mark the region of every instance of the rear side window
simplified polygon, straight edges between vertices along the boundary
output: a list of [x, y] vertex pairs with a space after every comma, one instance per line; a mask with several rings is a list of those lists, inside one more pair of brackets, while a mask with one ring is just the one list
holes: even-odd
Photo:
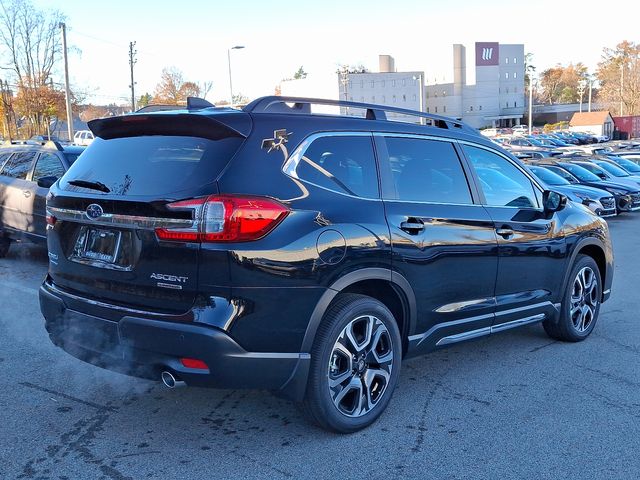
[[26, 179], [28, 173], [31, 169], [36, 152], [17, 152], [3, 166], [1, 174], [8, 177], [19, 179]]
[[365, 198], [379, 198], [377, 171], [371, 136], [328, 136], [315, 139], [304, 153], [297, 165], [295, 173], [298, 178], [333, 191]]
[[229, 137], [218, 140], [212, 140], [196, 137], [154, 135], [152, 136], [137, 136], [105, 140], [98, 137], [71, 166], [60, 185], [62, 189], [84, 191], [83, 187], [69, 185], [68, 181], [81, 180], [104, 183], [113, 195], [126, 196], [160, 196], [180, 192], [186, 195], [204, 185], [214, 182], [220, 173], [238, 149], [244, 139], [237, 137]]
[[398, 200], [408, 201], [460, 204], [469, 204], [473, 203], [468, 183], [459, 158], [451, 142], [422, 139], [387, 137], [386, 141], [389, 157], [390, 166], [395, 184]]
[[57, 155], [50, 153], [44, 153], [38, 158], [33, 175], [33, 181], [37, 182], [37, 180], [43, 177], [52, 177], [60, 178], [64, 173], [64, 168], [60, 160]]

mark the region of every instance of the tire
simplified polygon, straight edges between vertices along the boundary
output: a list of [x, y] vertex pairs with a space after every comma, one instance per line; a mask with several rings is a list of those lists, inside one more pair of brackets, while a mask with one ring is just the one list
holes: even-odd
[[8, 238], [4, 237], [0, 237], [0, 258], [5, 258], [9, 250], [11, 244], [11, 240]]
[[382, 413], [388, 405], [399, 378], [402, 355], [402, 343], [398, 325], [391, 312], [381, 302], [368, 296], [356, 294], [340, 294], [329, 307], [318, 329], [311, 353], [311, 362], [306, 393], [301, 409], [310, 420], [326, 430], [342, 433], [352, 433], [371, 425]]
[[547, 320], [542, 323], [547, 334], [554, 339], [570, 342], [577, 342], [586, 339], [594, 329], [598, 318], [602, 295], [602, 283], [598, 266], [592, 257], [585, 255], [578, 255], [571, 271], [562, 302], [560, 316], [557, 323]]

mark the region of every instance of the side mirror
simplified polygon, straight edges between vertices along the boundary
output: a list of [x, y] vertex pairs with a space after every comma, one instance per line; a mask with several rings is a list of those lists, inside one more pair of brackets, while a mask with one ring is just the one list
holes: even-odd
[[562, 210], [566, 206], [567, 200], [566, 196], [556, 192], [548, 190], [543, 192], [543, 207], [545, 212], [549, 213], [553, 213]]
[[58, 178], [55, 176], [47, 176], [43, 177], [40, 177], [37, 181], [37, 185], [40, 187], [45, 188], [49, 188], [56, 182]]

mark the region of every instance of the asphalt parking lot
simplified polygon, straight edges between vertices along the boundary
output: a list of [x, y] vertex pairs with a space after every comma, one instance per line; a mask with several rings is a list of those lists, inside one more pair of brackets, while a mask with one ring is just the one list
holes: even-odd
[[13, 247], [8, 257], [0, 260], [0, 373], [5, 382], [0, 391], [0, 478], [30, 479], [243, 478], [438, 478], [637, 479], [640, 475], [640, 269], [640, 214], [613, 219], [610, 223], [616, 258], [616, 270], [611, 300], [603, 305], [598, 325], [589, 340], [578, 344], [553, 343], [537, 325], [464, 344], [404, 363], [400, 384], [386, 413], [371, 428], [350, 436], [332, 435], [307, 424], [292, 404], [263, 392], [221, 391], [191, 388], [169, 390], [157, 383], [130, 378], [82, 363], [51, 345], [45, 332], [36, 293], [47, 268], [46, 250], [27, 244]]

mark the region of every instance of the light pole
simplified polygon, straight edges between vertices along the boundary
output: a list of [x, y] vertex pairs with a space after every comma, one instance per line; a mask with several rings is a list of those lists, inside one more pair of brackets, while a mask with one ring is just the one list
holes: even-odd
[[231, 64], [230, 55], [230, 51], [233, 50], [246, 48], [243, 46], [234, 46], [228, 49], [228, 67], [229, 73], [230, 95], [230, 106], [232, 107], [234, 102], [233, 101], [233, 96], [232, 77]]
[[532, 133], [533, 105], [533, 79], [531, 74], [529, 74], [529, 89], [528, 122], [528, 132], [530, 136]]
[[[413, 80], [417, 80], [419, 84], [419, 110], [421, 113], [424, 111], [423, 100], [423, 75], [424, 74], [420, 73], [416, 76], [413, 76]], [[422, 116], [419, 117], [420, 122], [421, 126], [424, 122]]]
[[582, 114], [583, 97], [586, 86], [586, 81], [583, 79], [581, 79], [578, 84], [578, 92], [580, 100], [579, 111]]

